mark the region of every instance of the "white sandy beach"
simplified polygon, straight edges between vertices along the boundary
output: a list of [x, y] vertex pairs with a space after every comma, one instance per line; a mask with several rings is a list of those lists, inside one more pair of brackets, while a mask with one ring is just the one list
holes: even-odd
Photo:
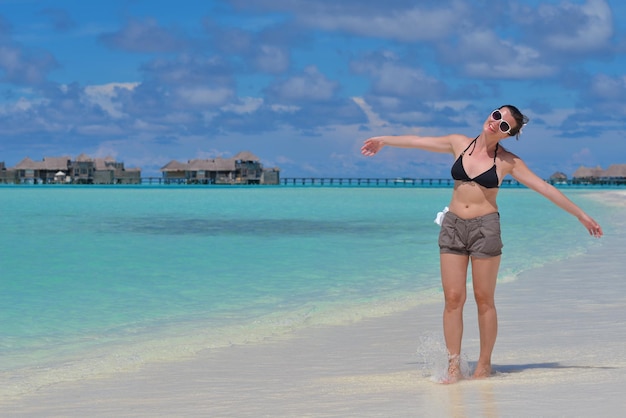
[[[603, 241], [584, 255], [524, 272], [518, 281], [500, 284], [497, 291], [500, 331], [493, 358], [495, 376], [485, 380], [468, 380], [452, 385], [435, 384], [431, 378], [433, 367], [428, 363], [437, 361], [436, 343], [440, 342], [442, 301], [424, 304], [407, 312], [358, 322], [353, 325], [305, 329], [288, 338], [281, 338], [262, 344], [237, 346], [203, 353], [191, 361], [148, 365], [141, 370], [104, 379], [58, 384], [20, 398], [0, 403], [0, 417], [36, 416], [49, 417], [342, 417], [622, 417], [624, 412], [626, 384], [626, 214], [616, 230], [605, 230]], [[474, 300], [468, 298], [463, 351], [471, 365], [479, 354]], [[602, 192], [598, 195], [626, 207], [626, 192]], [[581, 226], [581, 239], [588, 238]]]

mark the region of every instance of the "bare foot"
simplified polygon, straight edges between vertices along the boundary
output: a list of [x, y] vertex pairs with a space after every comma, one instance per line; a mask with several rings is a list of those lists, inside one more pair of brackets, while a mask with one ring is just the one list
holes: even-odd
[[478, 364], [473, 374], [472, 378], [475, 379], [484, 379], [490, 377], [492, 372], [491, 365], [482, 365]]
[[449, 360], [448, 373], [446, 378], [441, 383], [448, 384], [452, 384], [458, 382], [462, 377], [460, 366], [460, 355], [450, 355]]

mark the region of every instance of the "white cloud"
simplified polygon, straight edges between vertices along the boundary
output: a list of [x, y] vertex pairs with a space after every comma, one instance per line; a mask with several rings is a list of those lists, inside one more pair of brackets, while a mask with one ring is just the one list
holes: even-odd
[[111, 157], [116, 159], [119, 154], [117, 148], [113, 142], [105, 142], [100, 145], [92, 155], [97, 158], [102, 158]]
[[233, 97], [233, 92], [230, 88], [220, 87], [214, 88], [197, 86], [195, 87], [181, 87], [175, 90], [177, 96], [185, 103], [195, 106], [219, 106], [224, 104]]
[[578, 5], [567, 2], [562, 4], [558, 7], [547, 6], [539, 8], [539, 12], [556, 21], [558, 21], [561, 15], [565, 12], [570, 12], [582, 15], [583, 19], [582, 24], [577, 25], [573, 30], [562, 33], [547, 34], [545, 38], [545, 42], [555, 49], [559, 49], [565, 51], [588, 51], [603, 48], [607, 45], [613, 34], [613, 26], [611, 9], [605, 0], [588, 0], [584, 5]]
[[284, 49], [276, 46], [268, 45], [262, 45], [257, 49], [256, 62], [257, 68], [261, 71], [269, 73], [281, 73], [288, 69], [290, 63], [288, 52]]
[[294, 113], [300, 110], [302, 108], [299, 106], [285, 105], [275, 104], [270, 107], [274, 112], [279, 113]]
[[302, 74], [293, 76], [282, 83], [275, 86], [274, 90], [280, 98], [288, 100], [327, 100], [332, 98], [337, 87], [337, 83], [326, 78], [324, 74], [320, 72], [316, 66], [309, 66], [303, 70]]
[[494, 32], [487, 30], [480, 29], [469, 32], [459, 40], [459, 47], [443, 52], [452, 62], [458, 62], [464, 69], [467, 74], [473, 77], [491, 79], [522, 79], [546, 77], [553, 75], [559, 69], [555, 66], [546, 64], [540, 51], [529, 46], [516, 43], [510, 40], [503, 39]]
[[389, 123], [385, 121], [375, 112], [374, 112], [370, 105], [366, 103], [366, 101], [361, 97], [353, 97], [352, 100], [362, 109], [366, 116], [369, 122], [370, 127], [376, 128], [379, 127], [383, 127]]
[[419, 97], [432, 96], [440, 93], [443, 89], [441, 82], [434, 77], [428, 75], [422, 70], [405, 66], [388, 63], [380, 68], [375, 85], [377, 90], [383, 93], [389, 93], [400, 96], [413, 95]]
[[458, 26], [462, 24], [468, 14], [468, 7], [466, 3], [461, 1], [455, 1], [435, 9], [424, 7], [414, 7], [406, 9], [393, 9], [385, 7], [384, 2], [374, 14], [365, 12], [364, 8], [347, 9], [339, 11], [332, 7], [322, 8], [313, 12], [300, 14], [299, 18], [304, 24], [325, 30], [334, 30], [356, 34], [361, 36], [391, 39], [402, 41], [432, 40], [443, 38], [456, 31]]
[[0, 105], [0, 114], [6, 115], [12, 113], [18, 113], [28, 111], [35, 108], [36, 106], [47, 103], [47, 101], [43, 99], [38, 98], [34, 99], [27, 98], [22, 96], [18, 98], [15, 102], [10, 102]]
[[624, 97], [626, 97], [626, 76], [617, 77], [613, 77], [603, 74], [598, 74], [593, 78], [592, 83], [591, 90], [594, 95], [603, 99], [610, 100], [618, 100], [623, 101]]
[[243, 97], [245, 98], [240, 98], [238, 103], [232, 103], [225, 105], [220, 109], [227, 112], [231, 112], [239, 114], [247, 114], [252, 113], [259, 109], [264, 103], [264, 98], [247, 97]]
[[365, 74], [371, 78], [374, 92], [383, 96], [406, 97], [413, 97], [423, 99], [435, 100], [445, 92], [446, 86], [441, 81], [434, 77], [429, 75], [423, 70], [417, 67], [411, 66], [405, 63], [394, 53], [390, 51], [383, 51], [376, 55], [364, 58], [352, 64], [353, 70], [360, 74]]
[[160, 120], [162, 123], [174, 125], [179, 125], [195, 123], [196, 120], [195, 115], [189, 112], [179, 111], [171, 111], [173, 112], [168, 112], [162, 116]]
[[531, 65], [527, 65], [522, 61], [517, 61], [508, 63], [494, 64], [483, 62], [471, 62], [464, 65], [465, 72], [470, 76], [480, 78], [507, 79], [521, 79], [548, 77], [556, 73], [557, 68], [551, 66], [538, 63]]
[[135, 119], [132, 125], [133, 130], [141, 133], [147, 135], [151, 135], [155, 133], [167, 132], [168, 130], [167, 128], [159, 124], [151, 123], [139, 118]]
[[[123, 89], [132, 91], [141, 83], [131, 82], [126, 83], [109, 83], [101, 85], [92, 85], [84, 88], [85, 100], [89, 103], [97, 105], [105, 111], [112, 117], [117, 118], [124, 116], [121, 110], [120, 104], [113, 101], [118, 95], [118, 89]], [[61, 86], [62, 90], [66, 90], [66, 86]]]
[[296, 164], [297, 162], [287, 156], [283, 155], [277, 155], [275, 158], [276, 163], [281, 164]]
[[594, 160], [592, 151], [588, 148], [583, 148], [571, 155], [571, 160], [573, 163], [577, 163], [581, 165], [588, 165], [588, 162]]
[[109, 124], [87, 124], [83, 125], [80, 125], [75, 128], [76, 132], [86, 137], [95, 136], [119, 136], [124, 134], [124, 130], [119, 127], [120, 126]]
[[152, 18], [148, 18], [143, 20], [132, 19], [127, 22], [124, 27], [117, 31], [101, 35], [100, 39], [106, 44], [112, 47], [134, 52], [167, 52], [178, 51], [184, 47], [186, 42], [183, 39], [183, 35], [178, 33], [176, 29], [162, 27], [156, 19]]

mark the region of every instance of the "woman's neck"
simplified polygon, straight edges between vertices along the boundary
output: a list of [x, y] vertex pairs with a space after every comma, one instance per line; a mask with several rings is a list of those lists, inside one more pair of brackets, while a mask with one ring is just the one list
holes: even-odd
[[476, 145], [478, 150], [485, 151], [488, 153], [492, 153], [496, 148], [500, 140], [498, 137], [485, 135], [483, 131], [477, 138]]

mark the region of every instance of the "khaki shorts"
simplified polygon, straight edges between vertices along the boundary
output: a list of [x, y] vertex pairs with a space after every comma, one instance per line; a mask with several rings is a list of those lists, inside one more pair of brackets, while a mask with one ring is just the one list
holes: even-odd
[[502, 254], [502, 250], [503, 244], [501, 238], [500, 217], [498, 212], [470, 219], [463, 219], [451, 212], [447, 212], [444, 217], [442, 222], [439, 240], [440, 253], [445, 253], [471, 256], [479, 258], [484, 258], [498, 256]]

